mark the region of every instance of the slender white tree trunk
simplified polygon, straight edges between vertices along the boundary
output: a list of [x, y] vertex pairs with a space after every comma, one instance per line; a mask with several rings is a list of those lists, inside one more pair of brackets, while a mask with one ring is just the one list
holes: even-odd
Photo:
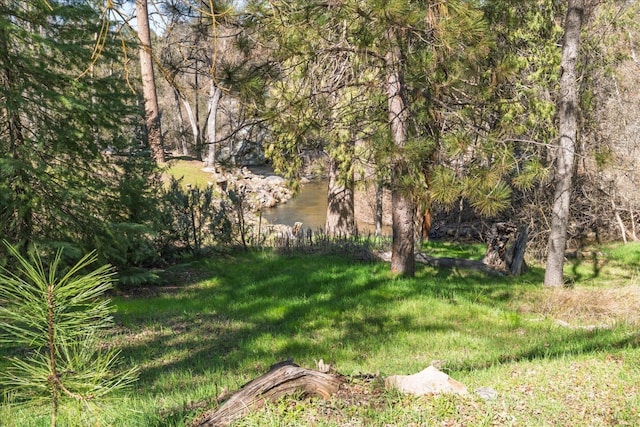
[[187, 142], [185, 135], [184, 119], [182, 114], [180, 94], [179, 89], [173, 88], [174, 94], [176, 113], [176, 119], [178, 123], [179, 129], [179, 140], [183, 156], [188, 156], [189, 152]]
[[196, 117], [189, 101], [183, 96], [181, 96], [181, 100], [187, 114], [187, 118], [189, 122], [192, 131], [194, 150], [196, 150], [199, 145], [199, 140], [200, 136], [199, 127], [197, 122]]
[[[208, 102], [207, 123], [208, 157], [207, 155], [206, 166], [215, 167], [216, 159], [216, 148], [215, 144], [217, 139], [217, 115], [218, 107], [222, 94], [222, 90], [213, 83], [210, 90]], [[229, 154], [233, 156], [233, 153]]]

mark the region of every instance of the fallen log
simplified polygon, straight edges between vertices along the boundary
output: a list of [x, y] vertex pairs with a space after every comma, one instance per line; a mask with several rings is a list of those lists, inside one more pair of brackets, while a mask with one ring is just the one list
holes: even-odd
[[423, 253], [418, 253], [415, 258], [416, 262], [436, 267], [448, 267], [450, 268], [455, 267], [480, 271], [492, 275], [496, 275], [500, 276], [504, 275], [504, 272], [493, 268], [485, 264], [481, 261], [456, 258], [446, 258], [448, 257], [438, 258], [429, 256]]
[[[487, 274], [500, 276], [504, 275], [504, 272], [493, 268], [485, 264], [481, 261], [456, 258], [438, 258], [427, 255], [423, 253], [415, 253], [415, 262], [435, 267], [444, 267], [453, 268], [453, 267], [480, 271]], [[389, 262], [391, 259], [391, 252], [379, 252], [375, 255], [383, 261]]]
[[217, 410], [205, 414], [192, 424], [193, 427], [216, 427], [227, 426], [251, 412], [262, 406], [268, 401], [276, 401], [283, 396], [291, 394], [300, 393], [306, 396], [315, 395], [327, 398], [336, 392], [342, 382], [341, 377], [326, 373], [302, 368], [289, 360], [273, 365], [268, 372], [244, 385], [239, 391], [234, 394]]

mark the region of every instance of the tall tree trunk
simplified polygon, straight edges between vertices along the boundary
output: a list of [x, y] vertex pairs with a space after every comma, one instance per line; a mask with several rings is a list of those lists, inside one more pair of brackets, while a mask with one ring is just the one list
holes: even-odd
[[421, 236], [424, 242], [429, 241], [429, 237], [432, 224], [431, 205], [423, 209], [422, 213]]
[[[217, 139], [217, 114], [219, 102], [223, 93], [220, 88], [216, 86], [214, 82], [212, 82], [208, 101], [207, 122], [208, 155], [206, 162], [206, 166], [214, 167], [216, 162], [216, 150], [215, 143]], [[233, 153], [229, 154], [233, 156]]]
[[181, 95], [181, 100], [186, 111], [189, 122], [192, 132], [194, 148], [194, 151], [197, 151], [199, 148], [200, 132], [197, 120], [191, 105], [185, 96]]
[[389, 29], [387, 38], [390, 43], [390, 49], [386, 56], [388, 108], [388, 113], [392, 140], [396, 149], [392, 160], [392, 183], [391, 187], [392, 197], [392, 248], [391, 271], [404, 276], [411, 276], [415, 275], [414, 238], [414, 217], [415, 211], [414, 204], [401, 183], [403, 177], [407, 172], [406, 160], [402, 152], [407, 142], [409, 112], [405, 94], [406, 89], [403, 77], [403, 60], [400, 47], [396, 38], [396, 33]]
[[161, 164], [165, 162], [163, 141], [154, 73], [151, 49], [151, 40], [148, 13], [147, 0], [136, 0], [136, 12], [139, 42], [140, 42], [140, 61], [143, 92], [145, 103], [145, 111], [146, 125], [149, 145], [151, 149], [152, 155], [157, 164]]
[[563, 268], [566, 245], [570, 198], [574, 165], [575, 150], [577, 145], [578, 121], [578, 87], [576, 66], [579, 52], [580, 37], [584, 8], [584, 0], [569, 0], [565, 24], [565, 31], [562, 49], [560, 87], [560, 92], [558, 100], [559, 126], [559, 144], [556, 155], [556, 185], [552, 210], [551, 227], [548, 246], [548, 254], [544, 282], [544, 286], [563, 286]]
[[176, 119], [178, 123], [179, 129], [179, 142], [181, 150], [183, 156], [188, 156], [189, 153], [188, 146], [185, 134], [184, 121], [181, 106], [181, 97], [180, 93], [178, 89], [174, 87], [173, 89], [175, 102], [176, 115]]
[[382, 236], [382, 230], [384, 210], [383, 202], [384, 188], [383, 183], [379, 179], [376, 184], [375, 195], [375, 236]]
[[[352, 187], [348, 184], [345, 185], [344, 180], [340, 178], [340, 172], [338, 166], [338, 162], [334, 159], [329, 159], [328, 205], [325, 226], [325, 231], [328, 235], [339, 236], [351, 236], [355, 233], [356, 227], [354, 207], [354, 192]], [[353, 183], [352, 177], [346, 181]]]
[[196, 58], [195, 64], [194, 81], [194, 95], [195, 99], [194, 104], [194, 109], [195, 113], [193, 122], [197, 128], [197, 132], [198, 138], [194, 140], [196, 141], [195, 151], [197, 160], [202, 161], [202, 156], [203, 146], [202, 148], [203, 136], [202, 138], [203, 131], [200, 127], [200, 119], [199, 96], [200, 92], [199, 91], [200, 88], [199, 83], [199, 62]]

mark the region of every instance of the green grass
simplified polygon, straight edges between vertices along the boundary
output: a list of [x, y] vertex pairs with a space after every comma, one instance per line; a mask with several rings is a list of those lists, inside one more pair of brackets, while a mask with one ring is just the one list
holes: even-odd
[[167, 173], [177, 179], [182, 179], [182, 184], [185, 186], [189, 184], [194, 187], [205, 188], [214, 180], [211, 172], [206, 172], [202, 170], [203, 166], [202, 162], [186, 159], [173, 159], [168, 162]]
[[[120, 347], [125, 364], [140, 366], [140, 378], [133, 391], [105, 404], [103, 426], [185, 426], [207, 408], [216, 407], [215, 397], [225, 390], [233, 391], [266, 371], [272, 363], [291, 357], [301, 366], [313, 368], [319, 358], [332, 365], [338, 372], [352, 378], [349, 388], [330, 400], [285, 398], [247, 417], [238, 425], [251, 426], [359, 426], [504, 425], [535, 426], [594, 425], [638, 425], [640, 355], [637, 325], [629, 321], [615, 322], [605, 328], [582, 327], [589, 317], [572, 317], [572, 328], [557, 323], [559, 313], [568, 313], [549, 290], [541, 290], [542, 270], [534, 268], [523, 278], [498, 278], [468, 271], [419, 267], [415, 279], [394, 278], [383, 263], [357, 263], [347, 257], [314, 255], [282, 257], [266, 251], [201, 259], [166, 269], [163, 286], [141, 289], [134, 294], [114, 296], [117, 328], [110, 344]], [[485, 401], [473, 394], [467, 396], [409, 397], [381, 389], [381, 378], [389, 375], [416, 373], [433, 363], [472, 390], [488, 386], [499, 392], [496, 400]], [[634, 268], [639, 246], [603, 249], [597, 261], [616, 268], [596, 270], [591, 259], [581, 260], [581, 276], [574, 278], [577, 291], [585, 280], [589, 287], [607, 288], [609, 280], [632, 289], [639, 284], [628, 270]], [[0, 410], [0, 426], [48, 426], [48, 417], [32, 409], [4, 406]], [[431, 255], [478, 257], [478, 248], [430, 243]], [[84, 421], [70, 408], [64, 425], [91, 425], [90, 414], [83, 413]], [[371, 381], [361, 380], [359, 374], [377, 374]], [[546, 309], [555, 301], [555, 311]]]
[[468, 259], [481, 260], [486, 252], [486, 245], [479, 243], [468, 244], [444, 241], [430, 241], [423, 244], [422, 250], [428, 255], [436, 257], [448, 257]]
[[608, 285], [624, 285], [630, 282], [637, 282], [640, 277], [640, 241], [623, 245], [609, 245], [590, 248], [582, 252], [575, 258], [568, 260], [566, 267], [566, 277], [570, 283], [577, 282], [585, 286], [598, 286], [604, 283]]

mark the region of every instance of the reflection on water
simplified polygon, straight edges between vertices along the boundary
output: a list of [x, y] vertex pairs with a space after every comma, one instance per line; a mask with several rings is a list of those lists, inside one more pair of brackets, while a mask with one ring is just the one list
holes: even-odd
[[[264, 209], [262, 215], [270, 224], [281, 224], [292, 226], [297, 222], [302, 222], [305, 229], [317, 230], [324, 229], [326, 217], [327, 205], [328, 180], [315, 180], [305, 184], [297, 195], [286, 203], [278, 205], [272, 208]], [[375, 231], [375, 225], [364, 223], [358, 220], [357, 225], [358, 231], [362, 234], [373, 234]], [[391, 236], [391, 226], [383, 226], [381, 231], [383, 236]]]
[[315, 180], [305, 184], [296, 196], [284, 204], [281, 204], [263, 211], [263, 217], [272, 224], [284, 224], [292, 227], [296, 222], [302, 222], [304, 228], [319, 229], [324, 229], [328, 202], [327, 201], [328, 180]]

